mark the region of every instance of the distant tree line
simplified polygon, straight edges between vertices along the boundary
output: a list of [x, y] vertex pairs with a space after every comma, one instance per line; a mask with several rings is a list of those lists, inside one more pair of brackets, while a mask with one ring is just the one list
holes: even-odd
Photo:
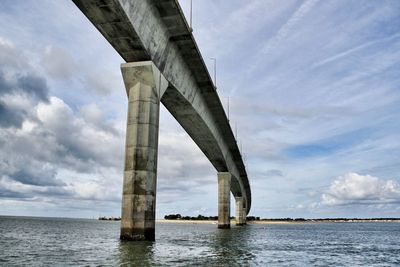
[[308, 219], [300, 218], [276, 218], [272, 219], [262, 218], [254, 216], [247, 216], [246, 219], [248, 221], [305, 221]]
[[[197, 216], [191, 217], [193, 216], [183, 216], [180, 214], [170, 214], [164, 216], [164, 219], [169, 220], [218, 220], [218, 216], [204, 216], [200, 214]], [[235, 217], [229, 217], [232, 219]]]
[[122, 219], [119, 217], [111, 217], [101, 216], [97, 218], [99, 219], [97, 220], [101, 220], [114, 221], [119, 221]]

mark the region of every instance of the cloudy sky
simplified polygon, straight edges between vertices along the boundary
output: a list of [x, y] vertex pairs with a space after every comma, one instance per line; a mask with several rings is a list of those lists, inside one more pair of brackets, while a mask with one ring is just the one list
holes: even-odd
[[[253, 196], [251, 215], [266, 217], [400, 217], [400, 1], [394, 0], [330, 0], [326, 1], [310, 0], [236, 0], [230, 1], [194, 0], [193, 23], [194, 35], [211, 72], [213, 68], [210, 57], [218, 58], [218, 91], [225, 105], [229, 96], [231, 125], [236, 129], [244, 150]], [[75, 217], [119, 216], [120, 212], [127, 99], [119, 67], [122, 59], [71, 1], [1, 0], [0, 5], [0, 127], [0, 214]], [[203, 154], [169, 113], [161, 108], [157, 205], [157, 218], [169, 213], [217, 215], [217, 181], [216, 172]], [[184, 13], [189, 14], [189, 0], [180, 0]]]

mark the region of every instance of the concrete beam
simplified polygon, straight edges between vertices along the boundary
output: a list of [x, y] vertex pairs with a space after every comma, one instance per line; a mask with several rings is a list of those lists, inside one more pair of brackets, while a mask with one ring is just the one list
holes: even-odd
[[228, 172], [218, 172], [218, 228], [223, 229], [229, 229], [230, 227], [230, 197], [231, 179], [232, 175]]
[[125, 64], [120, 65], [129, 100], [125, 152], [125, 165], [124, 169], [121, 226], [121, 231], [120, 238], [123, 240], [155, 240], [155, 234], [156, 188], [157, 176], [157, 164], [159, 121], [159, 108], [161, 95], [165, 90], [166, 84], [159, 72], [151, 62], [141, 62], [143, 63]]

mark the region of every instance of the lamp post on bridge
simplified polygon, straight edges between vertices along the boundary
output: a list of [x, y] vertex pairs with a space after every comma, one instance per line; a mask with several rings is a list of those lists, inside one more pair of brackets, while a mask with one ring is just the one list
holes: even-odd
[[213, 60], [214, 64], [214, 85], [216, 91], [217, 89], [217, 69], [216, 71], [217, 67], [217, 59], [215, 58], [211, 58], [209, 59]]
[[235, 120], [235, 140], [237, 144], [238, 138], [237, 124], [237, 123]]
[[227, 100], [227, 108], [228, 122], [230, 121], [230, 99], [228, 95]]
[[192, 12], [193, 4], [193, 0], [191, 0], [190, 3], [190, 22], [189, 26], [190, 32], [193, 32], [192, 19]]

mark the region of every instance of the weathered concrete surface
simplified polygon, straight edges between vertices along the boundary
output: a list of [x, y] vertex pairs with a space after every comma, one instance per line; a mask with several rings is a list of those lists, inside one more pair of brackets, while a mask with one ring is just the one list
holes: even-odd
[[246, 202], [244, 200], [243, 203], [243, 224], [247, 224], [247, 215], [246, 210], [247, 210], [246, 206]]
[[169, 86], [160, 100], [187, 132], [207, 157], [218, 172], [230, 172], [233, 176], [230, 189], [235, 197], [244, 197], [245, 215], [249, 212], [251, 205], [251, 195], [249, 182], [244, 164], [230, 125], [224, 110], [193, 36], [188, 26], [177, 0], [73, 0], [74, 2], [117, 51], [126, 62], [133, 62], [151, 60], [169, 82]]
[[229, 229], [230, 227], [230, 192], [232, 176], [229, 172], [218, 172], [218, 228], [223, 229]]
[[150, 62], [144, 62], [140, 64], [123, 64], [121, 68], [129, 101], [128, 108], [124, 171], [121, 225], [121, 234], [120, 236], [122, 240], [155, 240], [155, 218], [156, 196], [157, 166], [158, 137], [159, 129], [159, 112], [160, 98], [166, 87], [166, 81], [162, 77], [154, 65]]
[[245, 211], [243, 205], [243, 197], [235, 197], [236, 205], [236, 214], [235, 218], [236, 222], [236, 225], [241, 226], [245, 224], [244, 221], [244, 215]]

